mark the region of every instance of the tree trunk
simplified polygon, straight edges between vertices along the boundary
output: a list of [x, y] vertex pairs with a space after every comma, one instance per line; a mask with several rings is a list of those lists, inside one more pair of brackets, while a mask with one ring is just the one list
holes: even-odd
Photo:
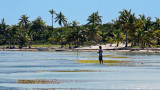
[[126, 30], [126, 43], [125, 47], [128, 47], [128, 43], [127, 36], [128, 35]]
[[71, 42], [69, 40], [69, 49], [71, 49]]
[[119, 40], [117, 43], [117, 48], [119, 45]]
[[52, 16], [52, 31], [53, 29], [53, 14]]
[[160, 45], [160, 39], [158, 37], [158, 41], [157, 39], [158, 42], [157, 45]]
[[[63, 48], [63, 37], [61, 37], [61, 48]], [[62, 24], [61, 26], [61, 36], [62, 34]]]

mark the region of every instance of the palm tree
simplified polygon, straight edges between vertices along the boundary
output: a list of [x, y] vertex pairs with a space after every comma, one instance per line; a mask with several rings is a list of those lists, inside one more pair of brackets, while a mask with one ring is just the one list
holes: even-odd
[[75, 20], [73, 21], [72, 21], [71, 25], [72, 23], [72, 28], [76, 28], [78, 25], [80, 23]]
[[85, 29], [81, 26], [82, 27], [78, 26], [75, 28], [74, 27], [74, 31], [70, 34], [73, 36], [71, 36], [73, 41], [74, 41], [76, 49], [78, 47], [86, 41]]
[[23, 28], [27, 29], [29, 25], [29, 21], [30, 22], [28, 19], [30, 18], [26, 15], [22, 15], [20, 19], [19, 19], [23, 27]]
[[21, 47], [26, 46], [26, 44], [28, 40], [28, 38], [23, 34], [26, 33], [22, 30], [21, 29], [19, 25], [17, 26], [18, 25], [13, 25], [11, 29], [9, 34], [10, 38], [9, 42], [13, 45], [15, 44], [19, 45], [19, 48], [23, 48]]
[[138, 24], [138, 20], [135, 16], [135, 13], [134, 13], [130, 15], [129, 20], [129, 32], [128, 30], [130, 37], [130, 39], [129, 37], [131, 44], [131, 46], [135, 46], [135, 40], [136, 42], [135, 37], [135, 33], [137, 28], [139, 28], [137, 22]]
[[[135, 27], [134, 26], [136, 18], [135, 19], [135, 14], [133, 14], [135, 13], [131, 14], [131, 8], [128, 12], [125, 8], [124, 10], [119, 12], [120, 13], [119, 20], [119, 24], [121, 25], [122, 29], [124, 29], [126, 36], [126, 43], [125, 47], [128, 47], [128, 32], [134, 33], [133, 32], [135, 31]], [[132, 34], [132, 36], [133, 36], [133, 35]]]
[[117, 44], [116, 46], [118, 47], [120, 42], [123, 40], [123, 34], [120, 29], [115, 29], [114, 32], [114, 39]]
[[3, 44], [5, 44], [7, 41], [9, 37], [8, 34], [9, 33], [8, 28], [10, 26], [6, 25], [4, 17], [1, 21], [0, 26], [0, 34], [2, 35], [1, 38]]
[[49, 11], [52, 16], [52, 31], [53, 29], [53, 15], [56, 14], [54, 10], [53, 9], [49, 10]]
[[88, 17], [87, 21], [89, 22], [86, 24], [90, 26], [90, 28], [88, 28], [88, 32], [90, 37], [91, 37], [91, 40], [95, 40], [99, 37], [101, 36], [99, 35], [98, 34], [97, 28], [98, 29], [99, 28], [98, 24], [99, 26], [102, 22], [101, 18], [103, 17], [101, 16], [99, 16], [99, 12], [98, 11], [93, 13]]
[[17, 30], [17, 26], [15, 25], [12, 26], [6, 25], [4, 18], [3, 18], [0, 24], [0, 35], [1, 33], [0, 38], [1, 39], [0, 43], [1, 41], [0, 45], [1, 43], [4, 44], [8, 44], [9, 48], [13, 48], [17, 40], [18, 39], [14, 37], [19, 36], [16, 34]]
[[68, 22], [67, 27], [68, 32], [66, 38], [69, 44], [69, 49], [71, 49], [71, 42], [72, 44], [75, 40], [74, 35], [76, 33], [74, 33], [76, 29], [77, 29], [79, 25], [78, 24], [80, 23], [75, 20], [73, 21], [71, 22], [73, 23], [69, 23]]
[[155, 29], [154, 33], [156, 34], [157, 41], [157, 45], [160, 45], [160, 19], [156, 17], [156, 21], [154, 23], [154, 31]]
[[1, 25], [0, 23], [1, 27], [1, 33], [5, 35], [5, 31], [7, 27], [6, 22], [5, 24], [5, 20], [4, 17], [1, 21]]
[[153, 27], [153, 22], [151, 21], [151, 17], [147, 17], [146, 19], [145, 15], [140, 15], [140, 19], [138, 20], [142, 23], [139, 24], [141, 24], [141, 28], [139, 29], [143, 30], [140, 32], [143, 33], [143, 38], [141, 39], [143, 39], [141, 43], [141, 45], [143, 48], [147, 45], [150, 46], [152, 40], [153, 34], [153, 29], [152, 25]]
[[78, 44], [80, 40], [79, 39], [82, 33], [81, 31], [82, 31], [79, 26], [78, 24], [80, 23], [75, 20], [73, 21], [72, 22], [72, 26], [73, 32], [71, 34], [71, 38], [73, 39], [70, 39], [76, 42], [75, 47], [78, 47]]
[[59, 14], [58, 13], [55, 19], [57, 20], [55, 22], [59, 21], [58, 22], [58, 23], [61, 27], [62, 29], [62, 23], [65, 27], [67, 23], [67, 20], [63, 14], [62, 13], [61, 11]]
[[101, 24], [102, 20], [101, 21], [102, 16], [99, 16], [99, 12], [98, 11], [93, 13], [88, 17], [87, 21], [89, 22], [86, 24]]
[[33, 39], [36, 40], [40, 40], [44, 37], [41, 37], [42, 33], [43, 33], [46, 26], [44, 21], [43, 21], [41, 17], [38, 17], [36, 20], [32, 21], [32, 23], [31, 28], [29, 33], [32, 34]]
[[20, 19], [18, 20], [20, 20], [19, 24], [19, 28], [23, 34], [23, 37], [26, 37], [24, 38], [28, 37], [28, 30], [30, 23], [29, 19], [28, 21], [29, 17], [26, 15], [22, 15]]
[[[56, 18], [55, 22], [59, 22], [58, 23], [61, 27], [61, 36], [62, 34], [62, 23], [65, 27], [67, 24], [67, 20], [63, 14], [62, 13], [61, 11], [59, 14], [58, 13], [56, 17], [55, 20]], [[63, 42], [61, 37], [61, 47], [63, 47]]]

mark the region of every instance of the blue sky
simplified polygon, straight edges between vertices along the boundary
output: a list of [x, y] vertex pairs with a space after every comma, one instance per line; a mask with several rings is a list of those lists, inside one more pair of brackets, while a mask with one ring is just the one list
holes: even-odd
[[[140, 14], [145, 14], [146, 16], [150, 16], [154, 21], [154, 17], [160, 17], [160, 13], [159, 8], [160, 0], [0, 0], [0, 19], [5, 18], [7, 24], [11, 25], [16, 24], [20, 21], [18, 20], [22, 14], [26, 14], [30, 17], [29, 20], [31, 21], [35, 19], [39, 16], [41, 16], [44, 21], [45, 21], [47, 25], [51, 25], [51, 16], [49, 12], [50, 9], [52, 9], [56, 11], [58, 14], [61, 10], [68, 20], [68, 22], [73, 22], [71, 21], [76, 20], [82, 24], [86, 24], [88, 16], [92, 14], [94, 12], [99, 11], [99, 14], [104, 17], [102, 19], [103, 23], [111, 22], [112, 19], [117, 19], [115, 18], [119, 16], [119, 13], [118, 12], [123, 10], [124, 9], [128, 9], [126, 10], [132, 9], [132, 12], [136, 13], [136, 17], [137, 16]], [[59, 25], [55, 23], [54, 25], [55, 27], [59, 27]]]

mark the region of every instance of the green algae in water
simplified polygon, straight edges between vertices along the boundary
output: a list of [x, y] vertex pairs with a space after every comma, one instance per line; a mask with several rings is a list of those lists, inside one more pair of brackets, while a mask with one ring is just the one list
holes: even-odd
[[61, 81], [51, 80], [41, 80], [37, 79], [35, 80], [17, 80], [17, 83], [20, 84], [54, 84], [63, 83]]
[[[131, 63], [133, 61], [124, 61], [112, 60], [103, 60], [103, 63]], [[99, 63], [99, 60], [77, 60], [78, 63]]]
[[[103, 55], [103, 57], [111, 57], [115, 55], [113, 55]], [[88, 57], [100, 57], [98, 56], [85, 56]]]
[[128, 57], [109, 57], [112, 58], [130, 58]]
[[[128, 57], [124, 57], [112, 55], [103, 55], [103, 57], [116, 58], [130, 58]], [[86, 56], [89, 57], [100, 57], [98, 56]]]
[[97, 70], [76, 70], [72, 71], [35, 71], [38, 72], [105, 72], [107, 71]]

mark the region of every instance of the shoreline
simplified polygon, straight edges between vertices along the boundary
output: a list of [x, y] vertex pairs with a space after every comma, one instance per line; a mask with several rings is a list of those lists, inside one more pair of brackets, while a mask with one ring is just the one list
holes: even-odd
[[93, 52], [97, 52], [99, 50], [99, 46], [102, 46], [103, 51], [106, 52], [153, 52], [157, 53], [160, 52], [160, 48], [132, 48], [128, 47], [126, 48], [124, 44], [119, 44], [118, 48], [117, 46], [116, 48], [116, 44], [106, 44], [102, 45], [98, 44], [99, 45], [95, 45], [84, 47], [74, 48], [70, 49], [67, 47], [62, 48], [54, 46], [52, 47], [31, 47], [33, 48], [23, 47], [22, 49], [16, 48], [12, 49], [6, 48], [1, 46], [0, 49], [0, 51], [49, 51], [53, 52], [58, 51], [80, 51]]
[[[56, 47], [58, 48], [51, 48], [41, 47], [38, 47], [34, 48], [21, 48], [23, 49], [16, 48], [12, 49], [4, 48], [0, 48], [0, 51], [49, 51], [53, 52], [60, 51], [81, 51], [92, 52], [96, 52], [100, 49], [94, 48], [75, 48], [71, 49], [67, 48], [62, 48]], [[160, 48], [113, 48], [111, 49], [103, 49], [104, 52], [153, 52], [157, 53], [160, 52]]]

